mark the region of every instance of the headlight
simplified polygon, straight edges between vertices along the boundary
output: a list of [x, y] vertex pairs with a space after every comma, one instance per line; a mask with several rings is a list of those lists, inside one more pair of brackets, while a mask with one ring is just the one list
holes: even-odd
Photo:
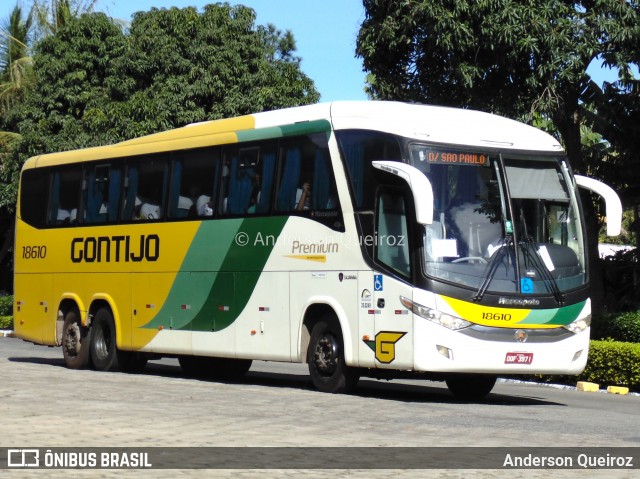
[[588, 315], [584, 318], [579, 319], [567, 325], [563, 326], [566, 329], [576, 334], [585, 330], [590, 326], [591, 322], [591, 315]]
[[408, 298], [400, 296], [401, 303], [408, 309], [417, 315], [442, 326], [452, 330], [459, 330], [470, 326], [474, 323], [470, 322], [458, 317], [450, 315], [414, 302]]

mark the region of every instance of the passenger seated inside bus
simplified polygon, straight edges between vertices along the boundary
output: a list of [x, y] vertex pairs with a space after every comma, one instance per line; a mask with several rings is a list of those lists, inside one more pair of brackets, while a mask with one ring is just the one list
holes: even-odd
[[159, 205], [155, 205], [150, 203], [142, 203], [140, 210], [140, 219], [159, 219], [161, 216], [161, 210]]
[[206, 195], [200, 195], [196, 202], [196, 211], [199, 216], [213, 216], [213, 210], [211, 201], [211, 197]]
[[160, 206], [143, 200], [136, 196], [135, 203], [134, 216], [133, 220], [148, 220], [159, 219], [161, 216], [161, 210]]
[[309, 182], [305, 181], [302, 185], [302, 187], [297, 189], [296, 194], [296, 198], [294, 208], [299, 211], [308, 210], [311, 208], [311, 187]]
[[58, 209], [56, 223], [61, 225], [64, 224], [69, 224], [70, 222], [70, 213], [68, 210], [64, 209]]
[[180, 195], [178, 198], [177, 213], [177, 218], [184, 218], [188, 217], [192, 208], [194, 204], [194, 201], [188, 197]]

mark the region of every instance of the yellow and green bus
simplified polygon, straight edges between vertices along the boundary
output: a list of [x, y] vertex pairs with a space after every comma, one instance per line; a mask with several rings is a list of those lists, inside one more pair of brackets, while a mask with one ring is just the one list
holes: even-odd
[[187, 373], [228, 378], [245, 374], [254, 360], [308, 363], [312, 383], [322, 392], [350, 392], [361, 376], [391, 378], [412, 375], [445, 381], [455, 395], [478, 398], [490, 393], [498, 374], [577, 374], [586, 366], [591, 318], [585, 233], [577, 186], [599, 192], [607, 201], [609, 234], [618, 234], [621, 211], [619, 199], [611, 189], [593, 179], [573, 175], [557, 140], [530, 126], [482, 112], [390, 102], [339, 102], [300, 107], [196, 124], [103, 147], [41, 155], [27, 160], [21, 174], [15, 245], [15, 335], [37, 344], [61, 346], [67, 367], [103, 370], [141, 370], [150, 358], [176, 357]]

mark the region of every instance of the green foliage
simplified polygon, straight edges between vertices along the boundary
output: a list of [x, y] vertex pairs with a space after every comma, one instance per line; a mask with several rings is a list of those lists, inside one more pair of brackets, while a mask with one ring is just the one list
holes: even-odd
[[[22, 100], [25, 88], [32, 80], [32, 61], [28, 53], [28, 46], [32, 24], [32, 18], [31, 14], [24, 16], [22, 8], [17, 4], [13, 9], [7, 21], [0, 27], [0, 115], [4, 115], [11, 107]], [[0, 143], [0, 152], [3, 147]]]
[[12, 330], [13, 328], [13, 316], [0, 316], [0, 330]]
[[609, 386], [610, 385], [626, 386], [633, 390], [640, 391], [640, 344], [610, 341], [591, 341], [587, 367], [580, 377], [580, 380], [587, 381]]
[[602, 260], [605, 288], [608, 310], [612, 312], [619, 311], [630, 311], [640, 308], [640, 250], [637, 248], [626, 251], [620, 251]]
[[598, 315], [593, 318], [591, 330], [591, 338], [597, 340], [602, 340], [611, 339], [617, 341], [640, 343], [640, 311], [634, 311], [623, 313]]
[[638, 245], [635, 230], [635, 224], [633, 208], [626, 208], [623, 212], [622, 216], [621, 235], [614, 237], [610, 237], [606, 236], [606, 229], [604, 225], [599, 232], [598, 243], [604, 243], [620, 245]]
[[14, 296], [0, 296], [0, 316], [13, 316], [13, 306]]

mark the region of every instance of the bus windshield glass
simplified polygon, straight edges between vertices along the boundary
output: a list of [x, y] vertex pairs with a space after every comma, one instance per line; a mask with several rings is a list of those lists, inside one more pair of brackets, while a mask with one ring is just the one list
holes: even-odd
[[554, 295], [559, 300], [564, 292], [582, 286], [586, 281], [583, 233], [577, 201], [568, 185], [570, 177], [562, 158], [558, 157], [485, 153], [415, 144], [410, 146], [412, 164], [422, 171], [432, 184], [434, 197], [433, 224], [424, 226], [422, 271], [429, 277], [476, 290], [480, 295], [485, 292]]

